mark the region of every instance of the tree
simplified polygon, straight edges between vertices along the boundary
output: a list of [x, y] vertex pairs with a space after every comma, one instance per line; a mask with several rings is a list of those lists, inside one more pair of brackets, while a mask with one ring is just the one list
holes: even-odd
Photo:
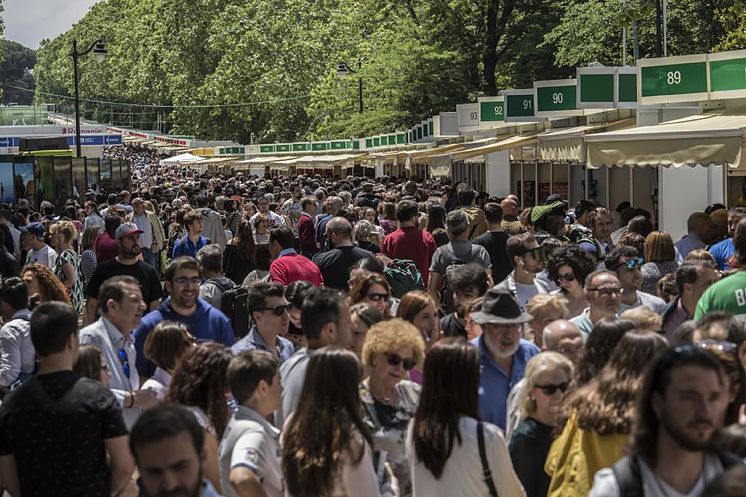
[[[3, 56], [2, 64], [0, 62], [0, 81], [6, 83], [2, 97], [1, 103], [5, 104], [14, 103], [26, 105], [31, 104], [33, 100], [34, 80], [31, 71], [36, 63], [36, 55], [34, 51], [15, 42], [6, 40], [0, 40], [0, 45]], [[17, 87], [25, 89], [30, 91], [19, 89], [12, 87]]]

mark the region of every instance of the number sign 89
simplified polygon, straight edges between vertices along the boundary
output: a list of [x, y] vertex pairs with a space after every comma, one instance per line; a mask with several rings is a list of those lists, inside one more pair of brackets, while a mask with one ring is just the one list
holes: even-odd
[[669, 71], [667, 74], [667, 84], [670, 85], [678, 85], [680, 84], [682, 80], [681, 73], [680, 71]]

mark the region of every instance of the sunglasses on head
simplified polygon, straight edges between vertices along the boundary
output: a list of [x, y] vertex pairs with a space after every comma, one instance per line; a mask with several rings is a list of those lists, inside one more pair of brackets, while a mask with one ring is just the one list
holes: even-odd
[[274, 307], [270, 307], [255, 309], [258, 311], [272, 311], [275, 316], [281, 316], [287, 311], [288, 313], [292, 306], [291, 304], [287, 304], [285, 305], [281, 305]]
[[387, 363], [391, 366], [395, 367], [403, 363], [403, 368], [408, 371], [412, 370], [416, 365], [415, 359], [407, 358], [403, 358], [397, 354], [391, 353], [387, 355]]
[[637, 258], [627, 259], [623, 264], [622, 262], [619, 266], [625, 265], [628, 270], [633, 270], [635, 267], [642, 266], [645, 262], [643, 257], [638, 257]]
[[555, 394], [558, 390], [563, 393], [566, 391], [569, 386], [569, 382], [563, 382], [558, 384], [540, 385], [535, 385], [535, 387], [540, 389], [543, 393], [549, 396]]

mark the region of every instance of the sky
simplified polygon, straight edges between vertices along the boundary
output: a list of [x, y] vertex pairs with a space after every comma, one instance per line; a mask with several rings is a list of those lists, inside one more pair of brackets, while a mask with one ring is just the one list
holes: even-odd
[[3, 0], [4, 13], [2, 13], [5, 29], [4, 37], [33, 49], [38, 48], [41, 40], [46, 38], [51, 39], [66, 31], [86, 14], [91, 5], [95, 4], [99, 0]]

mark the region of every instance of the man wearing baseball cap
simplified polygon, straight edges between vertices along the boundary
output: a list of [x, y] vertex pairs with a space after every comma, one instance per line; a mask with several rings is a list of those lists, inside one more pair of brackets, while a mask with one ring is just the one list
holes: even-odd
[[86, 299], [86, 309], [85, 324], [89, 324], [95, 321], [99, 287], [107, 280], [113, 276], [126, 275], [134, 277], [140, 285], [143, 297], [150, 310], [156, 308], [164, 294], [157, 271], [154, 267], [144, 262], [140, 257], [141, 253], [139, 242], [139, 236], [142, 232], [134, 223], [123, 223], [115, 230], [115, 237], [118, 242], [118, 255], [113, 259], [103, 262], [96, 267], [85, 290]]
[[481, 420], [495, 424], [505, 431], [506, 425], [507, 398], [513, 385], [517, 384], [524, 376], [527, 363], [530, 358], [539, 353], [539, 348], [521, 337], [522, 325], [533, 319], [531, 315], [522, 311], [515, 298], [508, 290], [495, 287], [487, 291], [480, 311], [470, 313], [471, 319], [481, 327], [483, 334], [470, 342], [479, 349], [482, 369], [479, 392], [479, 412]]
[[55, 250], [44, 242], [45, 229], [43, 224], [39, 222], [32, 222], [25, 226], [18, 227], [21, 232], [21, 240], [23, 248], [28, 250], [25, 263], [26, 265], [36, 263], [41, 264], [53, 269], [58, 255]]

